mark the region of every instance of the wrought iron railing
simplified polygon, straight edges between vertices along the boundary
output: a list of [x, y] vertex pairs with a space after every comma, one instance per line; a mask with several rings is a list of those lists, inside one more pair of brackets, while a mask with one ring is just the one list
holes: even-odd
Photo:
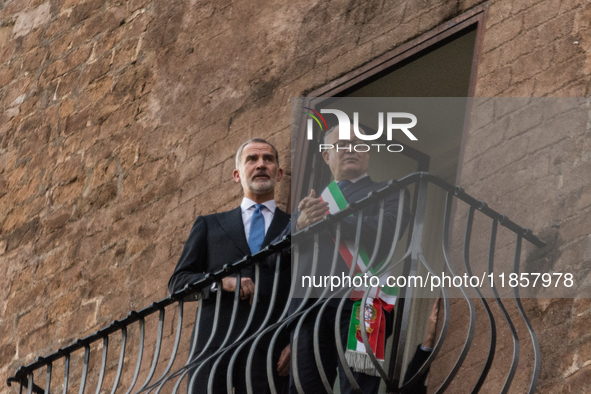
[[[227, 392], [232, 393], [234, 369], [239, 352], [248, 352], [249, 362], [264, 336], [272, 338], [266, 344], [266, 366], [247, 363], [245, 369], [247, 392], [253, 393], [252, 368], [266, 368], [270, 392], [277, 393], [272, 371], [274, 367], [273, 354], [280, 333], [288, 329], [294, 331], [296, 340], [303, 320], [313, 308], [319, 309], [315, 320], [321, 320], [331, 298], [338, 301], [337, 317], [342, 313], [344, 303], [354, 289], [344, 287], [334, 292], [325, 291], [313, 300], [309, 288], [298, 307], [290, 307], [296, 293], [296, 279], [292, 280], [288, 300], [279, 304], [276, 298], [279, 274], [288, 262], [296, 273], [300, 260], [299, 244], [305, 239], [314, 238], [314, 248], [318, 249], [318, 234], [331, 229], [338, 245], [341, 238], [341, 221], [353, 214], [362, 222], [363, 209], [373, 204], [379, 206], [380, 217], [376, 237], [375, 252], [386, 244], [389, 263], [373, 273], [379, 276], [397, 266], [404, 267], [404, 275], [416, 275], [420, 268], [435, 276], [434, 268], [427, 262], [422, 251], [428, 184], [447, 193], [441, 242], [441, 249], [446, 272], [455, 274], [450, 254], [450, 229], [452, 225], [452, 210], [460, 211], [462, 205], [467, 206], [467, 223], [462, 247], [465, 272], [472, 276], [470, 254], [474, 219], [477, 212], [490, 221], [487, 274], [494, 271], [497, 232], [500, 225], [512, 232], [515, 238], [513, 272], [519, 272], [523, 238], [539, 248], [545, 244], [529, 230], [520, 226], [467, 194], [459, 187], [455, 187], [428, 173], [415, 173], [371, 193], [365, 198], [305, 229], [282, 239], [252, 256], [247, 256], [219, 271], [207, 274], [205, 278], [139, 311], [132, 311], [124, 318], [45, 357], [39, 357], [31, 364], [20, 367], [7, 383], [17, 383], [30, 394], [49, 393], [58, 384], [64, 394], [71, 390], [70, 383], [75, 380], [80, 394], [88, 391], [89, 373], [95, 373], [96, 392], [155, 393], [184, 391], [205, 364], [212, 365], [207, 384], [209, 393], [213, 392], [213, 377], [222, 357], [231, 358], [226, 373]], [[186, 303], [192, 298], [200, 299], [200, 293], [215, 282], [221, 289], [223, 277], [236, 274], [239, 283], [242, 269], [254, 267], [255, 292], [246, 327], [235, 327], [236, 321], [232, 318], [221, 346], [213, 350], [209, 346], [218, 328], [222, 291], [215, 292], [215, 313], [209, 332], [193, 332], [185, 361], [177, 361], [182, 347], [181, 336], [187, 329], [184, 314], [190, 304], [195, 306], [195, 323], [189, 327], [200, 327], [204, 302]], [[450, 323], [450, 296], [447, 289], [440, 288], [443, 305], [443, 321], [436, 344], [424, 364], [405, 382], [402, 378], [404, 355], [411, 323], [411, 301], [420, 289], [409, 286], [400, 289], [396, 308], [391, 355], [385, 365], [378, 362], [369, 345], [366, 331], [361, 329], [361, 336], [373, 363], [388, 392], [395, 393], [404, 392], [423, 377], [439, 353], [448, 335]], [[508, 300], [500, 297], [495, 287], [488, 287], [494, 296], [486, 299], [478, 288], [473, 289], [478, 296], [469, 296], [470, 289], [459, 286], [469, 308], [469, 324], [460, 353], [444, 380], [433, 392], [444, 392], [456, 377], [472, 345], [475, 332], [476, 309], [474, 300], [481, 304], [488, 320], [489, 339], [486, 359], [476, 383], [469, 391], [478, 392], [485, 382], [496, 354], [498, 323], [488, 302], [496, 303], [512, 336], [513, 354], [510, 367], [498, 389], [499, 393], [506, 393], [512, 385], [519, 362], [520, 341], [515, 325], [505, 304]], [[384, 201], [391, 194], [411, 185], [415, 187], [416, 198], [409, 239], [401, 258], [393, 261], [403, 230], [404, 193], [400, 193], [396, 227], [391, 239], [385, 239], [382, 233], [384, 218]], [[271, 264], [275, 270], [272, 296], [263, 320], [255, 322], [254, 318], [259, 294], [258, 280], [261, 264]], [[535, 392], [540, 371], [541, 359], [537, 339], [520, 300], [517, 287], [511, 298], [528, 330], [533, 349], [533, 361], [528, 393]], [[146, 319], [159, 316], [150, 368], [142, 368], [145, 349], [153, 346], [146, 343]], [[170, 308], [177, 315], [172, 349], [163, 348], [163, 334]], [[354, 388], [358, 386], [344, 356], [344, 346], [337, 340], [337, 350], [347, 379]], [[125, 351], [128, 347], [128, 331], [138, 332], [137, 356], [132, 357]], [[69, 362], [76, 352], [82, 360], [82, 374], [73, 378]], [[107, 363], [111, 342], [118, 343], [119, 355], [116, 363]], [[100, 367], [92, 372], [89, 365], [92, 351], [101, 352]], [[321, 362], [316, 362], [327, 392], [333, 391]], [[297, 363], [292, 363], [292, 375], [299, 392], [302, 387]], [[240, 303], [240, 286], [236, 287], [231, 310], [235, 313]], [[53, 367], [57, 362], [64, 371], [63, 379], [53, 375]], [[355, 251], [359, 248], [362, 226], [357, 225], [355, 237]], [[196, 350], [199, 335], [209, 338], [204, 348]], [[320, 360], [317, 341], [319, 325], [315, 324], [315, 357]], [[107, 388], [103, 386], [108, 372], [115, 375]], [[319, 262], [315, 256], [310, 274], [317, 272]], [[134, 371], [131, 378], [123, 379], [124, 370]], [[334, 274], [337, 259], [335, 250], [331, 268]], [[292, 360], [297, 359], [297, 347], [292, 348]], [[280, 309], [280, 318], [272, 319], [273, 312]], [[369, 288], [364, 293], [362, 302], [367, 303]], [[162, 356], [165, 350], [169, 355], [167, 363]], [[368, 266], [376, 266], [372, 255]], [[238, 335], [229, 335], [235, 328]], [[36, 382], [45, 381], [42, 388]], [[284, 253], [291, 248], [291, 255]]]

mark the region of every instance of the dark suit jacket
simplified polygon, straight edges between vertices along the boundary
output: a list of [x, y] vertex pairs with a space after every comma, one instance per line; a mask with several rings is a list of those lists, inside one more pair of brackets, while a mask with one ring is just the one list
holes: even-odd
[[[409, 364], [406, 371], [404, 379], [404, 385], [418, 372], [430, 355], [432, 351], [426, 351], [421, 349], [421, 345], [418, 345], [414, 355]], [[429, 369], [427, 369], [421, 378], [411, 386], [408, 387], [400, 392], [403, 394], [427, 394], [427, 388], [425, 382], [429, 373]]]
[[[194, 283], [204, 277], [206, 273], [213, 272], [222, 269], [225, 264], [231, 264], [251, 253], [245, 235], [240, 206], [233, 210], [221, 213], [197, 217], [173, 274], [168, 283], [169, 292], [173, 293], [183, 289], [186, 284]], [[250, 332], [256, 331], [268, 310], [275, 267], [260, 263], [260, 292], [259, 301], [256, 306], [255, 317]], [[213, 325], [215, 310], [215, 293], [209, 294], [209, 290], [205, 288], [201, 321], [197, 333], [197, 352], [202, 349], [209, 338]], [[222, 291], [222, 301], [216, 335], [209, 348], [215, 349], [220, 346], [229, 326], [232, 314], [234, 293]], [[268, 245], [289, 224], [290, 216], [277, 208], [272, 222], [267, 232], [262, 248]], [[248, 300], [240, 300], [239, 303], [232, 337], [237, 337], [245, 327], [251, 308]], [[281, 289], [275, 311], [283, 310], [287, 296], [285, 289], [289, 290], [289, 269], [281, 273], [279, 289]], [[254, 279], [254, 267], [242, 270], [241, 275]]]

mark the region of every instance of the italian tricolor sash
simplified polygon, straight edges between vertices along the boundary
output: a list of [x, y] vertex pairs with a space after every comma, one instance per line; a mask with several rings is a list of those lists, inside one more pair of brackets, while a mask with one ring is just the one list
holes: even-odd
[[[361, 327], [365, 328], [372, 351], [380, 362], [384, 362], [384, 354], [386, 323], [383, 310], [391, 312], [397, 299], [398, 288], [387, 286], [388, 272], [379, 277], [379, 286], [370, 288], [364, 313], [364, 321], [362, 325], [359, 319], [359, 309], [361, 305], [361, 299], [365, 289], [357, 289], [352, 292], [351, 299], [356, 300], [353, 307], [347, 342], [346, 358], [353, 371], [375, 376], [379, 376], [367, 353], [361, 334]], [[337, 184], [333, 180], [322, 193], [320, 197], [323, 201], [328, 203], [328, 210], [329, 214], [334, 214], [347, 207], [347, 202]], [[339, 252], [350, 269], [354, 260], [354, 241], [340, 241]], [[365, 271], [370, 260], [365, 248], [360, 244], [358, 253], [357, 264], [353, 274], [358, 275]], [[369, 269], [370, 274], [377, 272], [384, 262], [382, 262], [375, 267]]]

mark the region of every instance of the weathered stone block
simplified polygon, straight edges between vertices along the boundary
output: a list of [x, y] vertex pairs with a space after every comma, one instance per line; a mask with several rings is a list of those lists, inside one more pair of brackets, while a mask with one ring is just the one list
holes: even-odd
[[50, 6], [49, 2], [45, 2], [37, 7], [19, 14], [16, 19], [12, 32], [15, 38], [27, 35], [32, 30], [36, 29], [49, 21], [50, 15]]
[[17, 330], [24, 334], [29, 333], [35, 329], [46, 323], [47, 319], [47, 311], [45, 307], [38, 307], [24, 314], [18, 318]]
[[539, 25], [557, 16], [557, 12], [560, 5], [560, 1], [556, 0], [547, 0], [543, 3], [540, 3], [532, 7], [523, 13], [523, 25], [526, 30]]
[[83, 110], [83, 111], [73, 114], [67, 117], [65, 124], [64, 132], [66, 135], [75, 133], [89, 126], [89, 123], [91, 123], [91, 114], [89, 110]]
[[23, 292], [13, 293], [11, 298], [6, 301], [6, 308], [4, 312], [5, 316], [16, 316], [25, 312], [33, 308], [32, 302], [37, 302], [38, 298], [42, 296], [45, 287], [41, 284], [37, 284], [37, 285], [29, 287]]
[[64, 58], [51, 63], [45, 70], [42, 75], [43, 80], [47, 82], [54, 80], [57, 77], [62, 75], [85, 62], [88, 58], [91, 52], [91, 46], [84, 46], [86, 47], [81, 47], [71, 50], [69, 54]]
[[531, 78], [549, 67], [550, 65], [553, 53], [552, 49], [544, 48], [525, 55], [515, 61], [512, 65], [512, 83], [518, 83], [523, 81], [523, 80]]
[[75, 69], [60, 77], [58, 81], [59, 83], [56, 87], [53, 99], [57, 100], [58, 99], [63, 99], [69, 96], [74, 95], [78, 92], [78, 85], [80, 77], [80, 70]]
[[101, 185], [92, 191], [84, 198], [83, 202], [90, 208], [94, 209], [98, 209], [102, 207], [117, 197], [117, 185], [116, 181], [111, 181]]
[[483, 52], [485, 53], [517, 37], [523, 28], [522, 16], [514, 16], [503, 20], [503, 22], [495, 25], [488, 29], [485, 38], [483, 46]]
[[10, 251], [20, 246], [23, 246], [35, 239], [40, 229], [39, 224], [39, 220], [37, 217], [27, 222], [23, 223], [26, 219], [27, 214], [26, 214], [25, 210], [13, 210], [7, 220], [3, 223], [2, 232], [11, 232], [6, 239], [7, 244], [6, 251]]
[[63, 317], [59, 323], [56, 335], [60, 338], [62, 338], [67, 341], [70, 341], [76, 338], [81, 332], [86, 334], [90, 333], [90, 329], [94, 323], [94, 318], [96, 306], [96, 302], [91, 302], [87, 304], [83, 304], [77, 311]]
[[105, 0], [88, 0], [84, 2], [76, 4], [71, 13], [70, 17], [73, 25], [77, 24], [77, 23], [90, 17], [96, 11], [103, 6]]
[[580, 393], [582, 394], [588, 391], [591, 387], [590, 380], [591, 382], [591, 366], [586, 366], [588, 367], [583, 368], [576, 373], [572, 375], [566, 379], [565, 390], [564, 392], [573, 393]]
[[105, 11], [95, 12], [89, 19], [84, 22], [84, 26], [80, 29], [76, 36], [76, 43], [82, 43], [92, 39], [97, 35], [107, 32], [120, 26], [125, 17], [125, 11], [123, 7], [111, 7]]
[[56, 346], [56, 326], [53, 324], [47, 324], [28, 334], [18, 339], [18, 357], [31, 362], [36, 355], [41, 355], [45, 351], [51, 349], [51, 346]]
[[0, 66], [0, 87], [3, 87], [7, 85], [13, 80], [16, 75], [17, 72], [15, 68], [7, 64], [3, 64], [5, 65]]

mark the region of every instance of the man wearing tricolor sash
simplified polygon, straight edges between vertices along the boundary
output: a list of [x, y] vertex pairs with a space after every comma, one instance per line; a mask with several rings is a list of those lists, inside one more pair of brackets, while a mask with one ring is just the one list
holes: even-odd
[[[338, 322], [336, 317], [341, 297], [330, 299], [320, 319], [319, 342], [322, 365], [331, 386], [336, 379], [338, 368], [341, 393], [350, 393], [354, 392], [340, 362], [336, 346], [338, 340], [346, 350], [345, 357], [363, 393], [377, 393], [380, 383], [380, 378], [365, 348], [361, 330], [365, 331], [372, 350], [379, 362], [383, 361], [385, 341], [392, 331], [392, 311], [396, 298], [396, 289], [381, 286], [386, 278], [379, 275], [375, 278], [381, 284], [371, 290], [363, 311], [364, 321], [359, 321], [362, 292], [347, 293], [342, 314]], [[400, 196], [400, 191], [385, 196], [384, 213], [379, 250], [373, 250], [378, 232], [380, 204], [376, 203], [363, 209], [360, 246], [355, 248], [358, 218], [356, 214], [341, 220], [340, 244], [335, 245], [336, 235], [333, 228], [319, 233], [317, 269], [309, 275], [323, 276], [331, 273], [336, 276], [347, 275], [352, 269], [355, 274], [366, 273], [370, 276], [378, 271], [393, 243], [399, 241], [394, 239]], [[324, 141], [325, 146], [332, 145], [333, 149], [323, 150], [323, 159], [329, 167], [334, 179], [317, 198], [314, 190], [298, 204], [296, 229], [301, 230], [324, 218], [328, 213], [334, 214], [345, 208], [348, 204], [362, 199], [371, 192], [385, 187], [386, 183], [374, 183], [367, 173], [369, 165], [369, 152], [356, 151], [355, 145], [365, 143], [352, 132], [350, 140], [339, 140], [338, 125], [327, 132]], [[297, 341], [297, 384], [293, 369], [290, 384], [290, 393], [296, 393], [299, 386], [306, 393], [325, 393], [326, 389], [317, 367], [314, 351], [314, 327], [320, 308], [316, 307], [301, 324]], [[299, 244], [299, 261], [308, 266], [314, 258], [314, 235]], [[410, 218], [408, 190], [406, 192], [401, 235], [404, 231]], [[335, 246], [338, 248], [337, 269], [331, 271]], [[341, 338], [335, 339], [335, 325], [340, 327]], [[316, 300], [307, 300], [305, 306], [312, 306]], [[291, 307], [292, 313], [298, 306], [297, 300]], [[292, 333], [292, 356], [294, 352], [294, 333]], [[368, 267], [375, 252], [374, 262]], [[292, 280], [301, 280], [297, 275]]]

